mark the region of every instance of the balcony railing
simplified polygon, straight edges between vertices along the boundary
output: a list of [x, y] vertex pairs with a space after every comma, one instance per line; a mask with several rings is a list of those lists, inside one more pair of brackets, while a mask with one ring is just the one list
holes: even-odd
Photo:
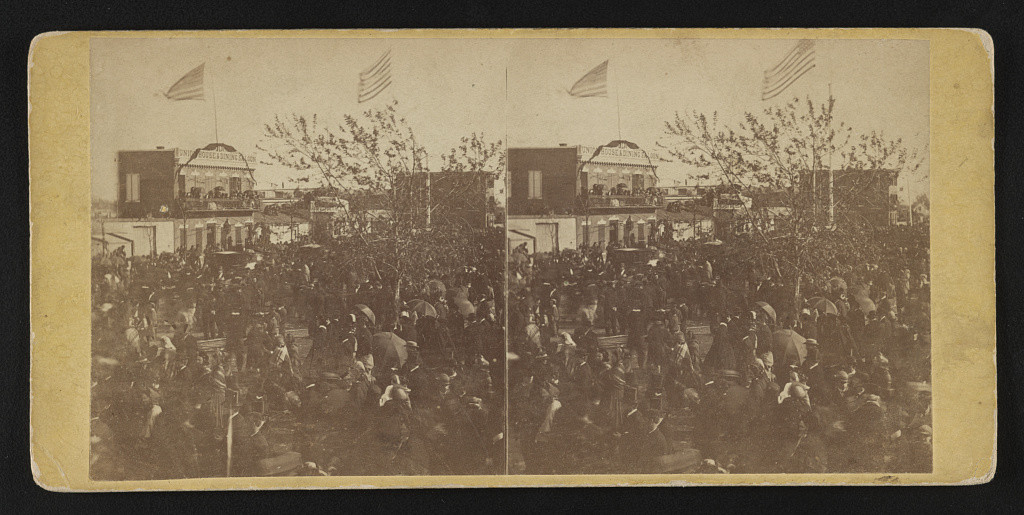
[[660, 205], [659, 198], [652, 196], [620, 196], [613, 195], [609, 196], [591, 196], [580, 198], [584, 205], [588, 204], [592, 208], [638, 207], [654, 207]]
[[259, 209], [259, 200], [251, 199], [225, 198], [213, 198], [209, 199], [182, 199], [182, 205], [186, 211], [207, 211], [230, 210], [254, 210]]

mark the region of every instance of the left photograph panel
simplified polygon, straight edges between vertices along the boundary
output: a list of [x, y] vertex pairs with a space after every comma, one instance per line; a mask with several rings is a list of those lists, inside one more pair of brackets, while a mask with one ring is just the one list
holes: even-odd
[[90, 41], [92, 212], [92, 349], [90, 478], [99, 481], [299, 475], [485, 475], [506, 473], [505, 284], [506, 42], [480, 39], [325, 39], [98, 38]]

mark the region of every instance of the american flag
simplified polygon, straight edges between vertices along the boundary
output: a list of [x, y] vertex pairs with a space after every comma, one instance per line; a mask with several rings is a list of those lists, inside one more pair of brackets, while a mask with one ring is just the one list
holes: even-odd
[[802, 40], [788, 53], [780, 63], [773, 68], [765, 71], [763, 85], [762, 100], [768, 100], [780, 94], [802, 76], [815, 67], [814, 58], [814, 42], [810, 40]]
[[181, 100], [204, 100], [204, 85], [203, 80], [205, 63], [191, 70], [180, 79], [164, 94], [167, 99], [176, 101]]
[[361, 103], [371, 100], [388, 87], [391, 83], [390, 48], [371, 66], [360, 73], [359, 85], [358, 102]]
[[607, 97], [607, 77], [608, 59], [593, 69], [577, 81], [568, 92], [572, 97]]

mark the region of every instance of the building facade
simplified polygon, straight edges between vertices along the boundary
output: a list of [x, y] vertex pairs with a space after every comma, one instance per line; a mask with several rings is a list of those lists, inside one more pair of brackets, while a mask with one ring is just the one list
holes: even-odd
[[[576, 235], [571, 247], [567, 238], [559, 238], [558, 246], [564, 249], [581, 245], [644, 246], [657, 231], [656, 212], [661, 203], [661, 195], [657, 188], [657, 155], [626, 141], [617, 141], [601, 146], [567, 146], [536, 148], [510, 148], [508, 159], [509, 186], [508, 195], [508, 226], [543, 239], [545, 234], [565, 234], [561, 225], [572, 223]], [[556, 222], [559, 228], [547, 227]]]
[[[177, 148], [165, 149], [118, 151], [117, 156], [118, 184], [118, 214], [120, 219], [133, 220], [169, 219], [175, 221], [172, 248], [205, 248], [213, 246], [223, 249], [237, 247], [255, 236], [253, 214], [260, 209], [260, 202], [254, 191], [255, 183], [252, 174], [256, 156], [244, 154], [227, 145], [217, 143], [193, 150]], [[168, 246], [161, 240], [156, 247], [163, 249]]]
[[813, 203], [820, 214], [816, 217], [820, 219], [831, 211], [836, 225], [851, 224], [866, 224], [880, 227], [896, 225], [898, 220], [899, 199], [897, 181], [899, 172], [884, 169], [868, 170], [845, 169], [841, 170], [822, 170], [802, 174], [800, 190], [812, 198], [804, 200]]
[[415, 193], [410, 196], [420, 215], [426, 219], [426, 205], [430, 205], [431, 224], [447, 224], [452, 226], [479, 229], [495, 226], [498, 221], [499, 210], [496, 195], [498, 174], [484, 171], [441, 171], [437, 172], [412, 174], [400, 178], [398, 187], [408, 188]]

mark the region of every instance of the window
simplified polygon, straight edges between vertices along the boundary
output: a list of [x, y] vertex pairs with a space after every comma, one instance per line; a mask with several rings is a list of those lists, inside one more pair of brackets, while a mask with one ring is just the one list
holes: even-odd
[[542, 189], [542, 172], [537, 170], [532, 170], [528, 172], [528, 199], [539, 199], [543, 198]]
[[140, 202], [140, 174], [126, 174], [125, 179], [125, 202]]

